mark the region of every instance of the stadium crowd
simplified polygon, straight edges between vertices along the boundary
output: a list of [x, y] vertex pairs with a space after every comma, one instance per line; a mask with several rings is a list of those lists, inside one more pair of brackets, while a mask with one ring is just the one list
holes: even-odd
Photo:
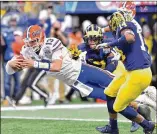
[[[43, 28], [47, 37], [55, 37], [61, 40], [63, 44], [67, 47], [74, 45], [78, 45], [83, 43], [83, 33], [86, 27], [93, 23], [93, 21], [89, 19], [86, 19], [80, 23], [79, 16], [75, 15], [66, 14], [63, 9], [64, 2], [29, 2], [2, 2], [1, 17], [1, 51], [0, 55], [1, 59], [1, 70], [2, 74], [1, 81], [1, 100], [4, 100], [2, 105], [8, 106], [9, 104], [8, 100], [3, 98], [9, 97], [14, 99], [20, 104], [27, 104], [32, 102], [32, 99], [36, 100], [43, 99], [45, 105], [50, 104], [55, 104], [57, 100], [62, 104], [69, 103], [72, 99], [72, 95], [77, 98], [79, 95], [82, 101], [88, 101], [88, 99], [81, 97], [80, 93], [74, 94], [74, 90], [69, 87], [61, 81], [56, 79], [51, 76], [46, 76], [44, 71], [37, 71], [33, 69], [25, 69], [24, 71], [18, 72], [12, 75], [8, 75], [5, 70], [5, 66], [8, 61], [15, 55], [20, 55], [20, 51], [24, 43], [22, 38], [24, 30], [28, 27], [33, 24], [37, 24]], [[157, 47], [157, 36], [156, 32], [157, 26], [157, 15], [151, 13], [151, 23], [142, 16], [138, 20], [141, 25], [143, 30], [143, 34], [145, 41], [148, 46], [148, 50], [152, 57], [152, 70], [153, 74], [152, 85], [157, 87], [156, 82], [156, 74], [157, 76], [156, 67], [157, 61], [156, 57]], [[95, 18], [98, 26], [104, 27], [108, 25], [108, 19], [110, 15], [106, 16], [102, 16], [101, 14]], [[112, 38], [112, 35], [108, 35], [104, 34], [104, 39]]]

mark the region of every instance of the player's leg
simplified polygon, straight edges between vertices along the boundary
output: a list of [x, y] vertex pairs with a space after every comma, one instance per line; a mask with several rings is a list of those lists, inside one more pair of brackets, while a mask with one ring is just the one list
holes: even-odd
[[[108, 86], [109, 84], [112, 80], [113, 75], [107, 71], [102, 70], [98, 68], [88, 65], [83, 64], [82, 67], [80, 75], [78, 79], [78, 80], [86, 85], [85, 88], [86, 86], [90, 87], [92, 88], [92, 90], [89, 89], [91, 88], [89, 88], [88, 92], [89, 90], [91, 91], [89, 95], [87, 96], [90, 97], [95, 98], [99, 98], [105, 100], [106, 100], [106, 98], [104, 92], [104, 87]], [[112, 124], [113, 122], [117, 123], [116, 121], [112, 120]], [[99, 88], [97, 87], [97, 88], [94, 86], [100, 86], [99, 87]], [[113, 114], [117, 114], [115, 113], [117, 112], [113, 113]], [[101, 87], [102, 85], [102, 88], [100, 88]], [[114, 126], [113, 124], [112, 126]]]
[[[97, 127], [96, 129], [100, 132], [105, 133], [107, 131], [111, 131], [112, 129], [112, 132], [117, 132], [118, 134], [118, 127], [117, 118], [117, 114], [113, 109], [112, 107], [114, 103], [116, 95], [119, 89], [120, 85], [124, 82], [125, 78], [124, 76], [116, 76], [111, 83], [113, 82], [112, 90], [107, 92], [109, 93], [109, 94], [115, 97], [111, 97], [109, 98], [108, 96], [107, 105], [109, 113], [109, 118], [110, 116], [109, 122], [110, 120], [110, 126], [106, 125], [105, 127]], [[106, 91], [106, 90], [107, 89], [103, 90]]]
[[10, 96], [11, 90], [10, 92], [11, 86], [11, 81], [12, 75], [8, 75], [7, 73], [4, 73], [4, 83], [5, 95], [4, 100], [6, 96], [7, 96], [11, 97]]
[[[117, 114], [113, 109], [113, 105], [117, 94], [120, 87], [125, 81], [125, 77], [126, 73], [125, 75], [126, 72], [117, 74], [116, 75], [112, 81], [107, 88], [105, 88], [104, 92], [107, 96], [107, 104], [110, 120], [110, 124], [112, 128], [112, 131], [115, 132], [117, 131], [118, 133], [118, 127], [117, 118]], [[102, 130], [101, 128], [101, 132], [103, 132], [107, 126], [105, 126]]]
[[[85, 84], [93, 88], [93, 91], [86, 97], [97, 99], [98, 98], [106, 101], [106, 95], [104, 93], [104, 89], [97, 85], [90, 83]], [[96, 127], [96, 131], [97, 130], [102, 133], [111, 133], [111, 129], [112, 131], [111, 126], [116, 126], [114, 125], [109, 125], [112, 123], [113, 123], [114, 120], [113, 119], [111, 123], [111, 119], [109, 123], [109, 124], [108, 124], [104, 127]], [[117, 113], [114, 113], [112, 116], [114, 115], [116, 119], [117, 117]]]
[[[144, 129], [146, 132], [151, 131], [154, 129], [154, 124], [146, 120], [129, 106], [128, 106], [130, 102], [137, 98], [150, 83], [151, 81], [151, 76], [152, 78], [151, 72], [149, 68], [146, 69], [133, 71], [129, 73], [126, 81], [121, 87], [117, 95], [117, 97], [114, 104], [113, 108], [115, 111], [120, 113], [127, 118], [131, 120], [135, 121], [141, 125]], [[123, 97], [126, 96], [128, 97]]]
[[21, 89], [19, 90], [14, 98], [14, 101], [15, 99], [17, 104], [20, 99], [21, 99], [27, 88], [28, 86], [29, 88], [28, 84], [29, 80], [31, 77], [33, 73], [34, 69], [32, 68], [30, 69], [28, 69], [26, 75], [25, 75], [23, 80], [21, 84]]
[[86, 97], [90, 98], [99, 99], [106, 101], [106, 95], [104, 93], [104, 88], [101, 87], [97, 85], [90, 83], [86, 83], [86, 85], [93, 88], [93, 91]]
[[[5, 67], [4, 69], [4, 100], [2, 101], [2, 105], [7, 106], [10, 104], [10, 105], [15, 106], [14, 102], [11, 97], [11, 84], [12, 86], [11, 81], [13, 75], [9, 75], [6, 71]], [[6, 63], [4, 63], [4, 68], [6, 65]]]
[[135, 101], [134, 101], [130, 103], [131, 108], [132, 107], [140, 114], [146, 119], [150, 121], [152, 120], [151, 117], [151, 110], [149, 106], [141, 103], [139, 103]]
[[145, 68], [147, 69], [139, 70], [132, 71], [127, 74], [127, 78], [125, 82], [120, 88], [117, 95], [114, 105], [114, 110], [118, 112], [124, 110], [125, 108], [126, 107], [140, 95], [141, 95], [141, 94], [146, 87], [150, 84], [152, 76], [151, 72], [152, 71], [148, 69], [150, 68]]
[[104, 70], [101, 69], [91, 65], [85, 64], [83, 62], [80, 74], [78, 80], [84, 83], [94, 83], [99, 85], [105, 88], [106, 87], [108, 86], [113, 79], [114, 77], [114, 75], [108, 71]]
[[40, 88], [37, 84], [41, 79], [43, 77], [47, 74], [46, 73], [44, 70], [40, 71], [36, 70], [35, 74], [34, 72], [34, 77], [33, 78], [35, 79], [32, 79], [33, 81], [31, 85], [34, 90], [35, 91], [40, 95], [45, 98], [46, 98], [49, 96], [41, 89]]
[[[140, 114], [147, 120], [152, 121], [151, 114], [151, 108], [150, 110], [149, 106], [142, 104], [138, 104], [140, 103], [134, 101], [130, 103], [131, 108], [132, 107]], [[137, 131], [140, 127], [140, 125], [138, 123], [134, 122], [132, 122], [132, 125], [130, 129], [130, 132], [134, 132]]]
[[64, 82], [60, 80], [59, 81], [59, 103], [62, 104], [68, 104], [69, 102], [70, 101], [66, 100], [65, 95], [65, 90], [66, 86]]
[[44, 70], [38, 71], [40, 70], [36, 70], [33, 72], [33, 76], [31, 80], [32, 82], [30, 84], [33, 90], [39, 94], [40, 96], [44, 98], [44, 105], [46, 106], [48, 102], [49, 97], [47, 93], [44, 91], [37, 85], [38, 83], [41, 79], [42, 78], [46, 75], [46, 72]]
[[[80, 81], [76, 81], [78, 82], [74, 84], [76, 86], [72, 88], [75, 89], [79, 90], [82, 95], [85, 95], [85, 93], [89, 93], [88, 95], [86, 94], [86, 97], [97, 99], [98, 98], [106, 101], [106, 95], [104, 93], [104, 88], [100, 86], [99, 85], [92, 82], [86, 81], [85, 80], [81, 82], [81, 81], [81, 79], [77, 79], [79, 80], [80, 80]], [[111, 129], [110, 125], [106, 125], [109, 127], [107, 127], [102, 131], [106, 133], [111, 133]], [[83, 91], [80, 91], [82, 90], [77, 87], [83, 87]], [[87, 90], [86, 92], [82, 92], [86, 90]], [[98, 129], [100, 128], [96, 129], [99, 131]]]
[[[151, 109], [146, 105], [139, 104], [136, 102], [131, 102], [130, 106], [132, 107], [140, 114], [146, 119], [150, 121], [152, 120], [151, 117]], [[111, 132], [111, 126], [113, 125], [106, 125], [104, 126], [100, 126], [96, 127], [96, 131], [97, 130], [102, 133], [105, 133], [107, 129], [109, 131], [110, 130]], [[133, 132], [137, 131], [140, 127], [140, 125], [138, 123], [134, 122], [133, 121], [130, 129], [130, 132]]]
[[13, 94], [12, 96], [13, 100], [16, 95], [20, 90], [21, 85], [20, 84], [20, 79], [19, 72], [17, 72], [13, 74], [13, 77], [15, 82], [14, 86], [15, 84]]
[[[109, 84], [113, 79], [113, 74], [107, 71], [105, 71], [96, 67], [90, 65], [84, 64], [82, 64], [82, 66], [80, 74], [78, 78], [77, 83], [74, 84], [74, 87], [78, 85], [78, 84], [83, 85], [84, 83], [84, 87], [83, 91], [79, 91], [84, 93], [86, 88], [86, 90], [89, 90], [86, 93], [86, 94], [91, 96], [94, 98], [97, 98], [104, 99], [102, 96], [103, 95], [104, 97], [104, 93], [103, 91]], [[101, 87], [100, 90], [101, 88], [100, 92], [95, 92], [93, 89], [93, 87], [91, 88], [86, 87], [87, 84], [87, 87], [90, 83], [91, 85]], [[106, 100], [106, 97], [105, 99]], [[87, 93], [88, 92], [88, 94]]]
[[[96, 129], [99, 131], [104, 133], [105, 132], [107, 131], [105, 130], [109, 131], [109, 127], [110, 128], [114, 131], [112, 132], [118, 132], [117, 117], [117, 113], [113, 111], [112, 107], [116, 96], [119, 89], [122, 83], [124, 83], [125, 79], [125, 73], [123, 74], [124, 73], [120, 73], [116, 75], [114, 79], [113, 79], [111, 83], [112, 83], [114, 84], [109, 84], [109, 86], [110, 86], [112, 90], [110, 91], [108, 91], [108, 95], [109, 93], [112, 97], [107, 101], [108, 108], [110, 119], [110, 126], [112, 127], [110, 127], [107, 125], [104, 127], [97, 127]], [[106, 73], [102, 73], [100, 70], [100, 72], [96, 70], [96, 72], [94, 69], [92, 73], [89, 74], [91, 74], [95, 71], [97, 74], [98, 75], [93, 74], [95, 75], [93, 76], [96, 80], [93, 81], [98, 81], [100, 78], [102, 82], [106, 80], [104, 79], [107, 79], [107, 76], [103, 75]], [[92, 75], [91, 75], [89, 75], [91, 79]], [[97, 78], [96, 76], [97, 76], [99, 77]], [[100, 84], [100, 81], [99, 82]], [[106, 89], [105, 90], [106, 92]]]

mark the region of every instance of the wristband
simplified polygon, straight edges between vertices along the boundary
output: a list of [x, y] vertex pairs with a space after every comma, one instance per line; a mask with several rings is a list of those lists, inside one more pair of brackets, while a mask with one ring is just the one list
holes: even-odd
[[34, 61], [34, 68], [35, 68], [47, 71], [50, 69], [50, 62], [46, 61], [48, 62], [44, 62]]

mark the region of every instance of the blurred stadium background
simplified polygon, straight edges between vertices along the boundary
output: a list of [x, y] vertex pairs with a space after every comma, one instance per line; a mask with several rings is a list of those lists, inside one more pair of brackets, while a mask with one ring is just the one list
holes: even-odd
[[[1, 116], [2, 128], [1, 130], [2, 134], [32, 134], [36, 133], [67, 134], [90, 134], [96, 134], [95, 126], [104, 125], [103, 121], [107, 121], [108, 117], [106, 106], [104, 101], [98, 100], [94, 100], [85, 98], [81, 98], [78, 92], [74, 92], [66, 85], [62, 82], [52, 77], [43, 75], [39, 80], [35, 88], [49, 95], [48, 107], [44, 107], [42, 94], [40, 95], [32, 90], [33, 88], [27, 81], [32, 73], [26, 69], [12, 76], [8, 76], [5, 71], [4, 67], [7, 61], [15, 54], [19, 54], [21, 47], [23, 46], [22, 35], [26, 27], [35, 24], [42, 26], [45, 31], [47, 37], [55, 36], [61, 39], [64, 45], [68, 47], [73, 44], [78, 45], [83, 42], [83, 32], [86, 27], [92, 23], [96, 24], [102, 27], [108, 26], [108, 19], [111, 14], [116, 11], [119, 6], [119, 2], [86, 2], [80, 1], [72, 2], [41, 2], [43, 1], [33, 2], [29, 1], [25, 2], [21, 1], [13, 2], [1, 2], [1, 51], [0, 55], [1, 61], [1, 103]], [[139, 0], [136, 4], [136, 15], [135, 19], [139, 22], [143, 30], [143, 35], [152, 57], [152, 70], [153, 74], [152, 85], [157, 87], [156, 75], [157, 75], [156, 69], [157, 59], [156, 60], [157, 44], [157, 3], [152, 1], [146, 1], [140, 2]], [[9, 94], [9, 97], [13, 97], [23, 89], [23, 93], [19, 95], [18, 107], [15, 109], [10, 106], [8, 101], [2, 101], [6, 94]], [[123, 131], [119, 134], [129, 133], [129, 127], [128, 120], [120, 116], [119, 117], [121, 121], [120, 127]], [[104, 39], [113, 38], [111, 33], [104, 33]], [[142, 129], [137, 132], [137, 134], [142, 134]], [[151, 116], [155, 117], [154, 111]], [[32, 82], [35, 79], [31, 79]], [[44, 120], [41, 122], [38, 120]], [[57, 120], [63, 120], [61, 121], [55, 121]]]

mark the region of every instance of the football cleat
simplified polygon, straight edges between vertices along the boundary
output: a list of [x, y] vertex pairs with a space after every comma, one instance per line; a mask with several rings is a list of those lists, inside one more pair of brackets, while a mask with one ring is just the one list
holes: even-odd
[[15, 108], [16, 108], [16, 104], [15, 100], [14, 100], [8, 96], [6, 96], [6, 100], [10, 103], [9, 104]]
[[107, 125], [103, 127], [96, 127], [96, 130], [103, 134], [119, 134], [119, 130], [118, 129], [114, 130], [112, 130], [110, 125]]
[[149, 122], [150, 124], [150, 128], [144, 128], [143, 132], [144, 130], [144, 134], [153, 134], [154, 129], [156, 128], [156, 124], [153, 122]]
[[134, 132], [138, 130], [140, 127], [140, 125], [135, 122], [132, 122], [132, 125], [130, 129], [130, 132]]
[[104, 134], [111, 133], [111, 126], [110, 125], [106, 125], [102, 127], [96, 127], [96, 130], [99, 131], [99, 132]]

